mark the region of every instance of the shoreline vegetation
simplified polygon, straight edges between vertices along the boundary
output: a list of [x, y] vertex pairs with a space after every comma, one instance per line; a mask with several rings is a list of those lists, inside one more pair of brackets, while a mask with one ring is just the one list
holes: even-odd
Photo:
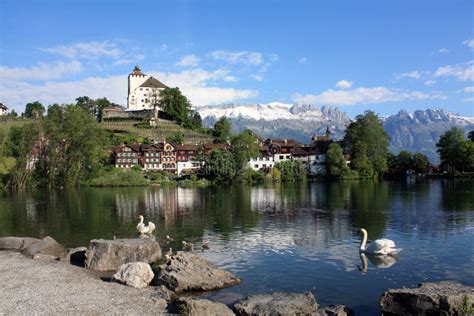
[[[204, 186], [214, 183], [225, 183], [240, 182], [252, 184], [278, 182], [398, 179], [418, 177], [467, 178], [474, 177], [474, 132], [470, 131], [467, 140], [462, 129], [453, 128], [441, 136], [437, 144], [441, 166], [431, 166], [425, 154], [402, 151], [396, 155], [389, 152], [389, 138], [380, 119], [374, 112], [368, 111], [358, 116], [347, 127], [344, 138], [339, 141], [330, 141], [325, 154], [325, 175], [314, 175], [301, 160], [285, 160], [276, 163], [274, 167], [263, 171], [250, 169], [248, 162], [261, 155], [258, 139], [251, 130], [246, 130], [238, 134], [232, 134], [230, 122], [224, 117], [220, 118], [212, 129], [203, 127], [201, 116], [191, 109], [191, 104], [178, 88], [166, 88], [156, 106], [167, 118], [167, 126], [173, 126], [174, 135], [160, 126], [150, 126], [144, 122], [133, 124], [133, 128], [127, 128], [122, 124], [115, 130], [108, 120], [106, 125], [102, 124], [103, 110], [112, 104], [105, 98], [93, 100], [85, 96], [77, 98], [75, 104], [53, 104], [46, 108], [38, 101], [26, 104], [25, 112], [19, 117], [13, 112], [0, 119], [0, 188], [19, 189], [30, 187], [127, 186], [161, 185]], [[202, 135], [202, 139], [212, 139], [214, 144], [226, 144], [226, 149], [216, 149], [200, 158], [203, 165], [197, 173], [181, 177], [163, 172], [142, 171], [138, 166], [125, 170], [115, 169], [111, 148], [121, 144], [152, 143], [151, 135], [168, 135], [165, 141], [177, 144], [188, 143], [197, 139], [186, 139], [183, 130], [192, 131], [193, 135]]]

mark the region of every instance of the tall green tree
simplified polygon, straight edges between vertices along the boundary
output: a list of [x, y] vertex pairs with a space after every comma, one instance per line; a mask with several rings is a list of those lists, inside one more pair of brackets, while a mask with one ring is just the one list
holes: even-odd
[[37, 101], [26, 104], [25, 111], [22, 115], [27, 118], [37, 119], [43, 117], [44, 111], [45, 113], [45, 107], [38, 101]]
[[463, 171], [472, 170], [472, 166], [474, 158], [472, 152], [472, 142], [465, 138], [463, 129], [457, 127], [453, 127], [442, 135], [436, 145], [442, 164], [451, 166], [453, 171]]
[[357, 171], [360, 177], [365, 178], [374, 178], [374, 170], [373, 165], [370, 161], [367, 155], [367, 146], [365, 142], [360, 141], [356, 141], [353, 147], [353, 158], [351, 162], [353, 169]]
[[93, 115], [98, 121], [102, 121], [102, 117], [103, 109], [111, 104], [109, 100], [105, 97], [101, 98], [95, 100], [90, 98], [87, 96], [84, 96], [76, 98], [76, 106], [80, 107], [84, 109]]
[[205, 161], [204, 170], [206, 176], [210, 178], [219, 182], [228, 182], [235, 178], [236, 174], [236, 166], [231, 152], [226, 150], [213, 150], [210, 155]]
[[[362, 115], [358, 115], [355, 121], [351, 122], [347, 128], [344, 140], [344, 144], [352, 156], [352, 161], [356, 160], [359, 163], [353, 164], [354, 168], [360, 173], [367, 174], [371, 173], [375, 177], [381, 177], [387, 169], [387, 160], [389, 141], [389, 137], [384, 129], [381, 121], [375, 113], [371, 111], [367, 111]], [[358, 170], [356, 166], [359, 166], [364, 169]], [[363, 155], [360, 157], [357, 155]]]
[[415, 153], [413, 156], [413, 166], [412, 168], [418, 173], [424, 173], [428, 172], [430, 165], [429, 160], [427, 156], [421, 153]]
[[173, 119], [179, 123], [184, 124], [189, 124], [189, 118], [191, 111], [191, 104], [189, 100], [182, 94], [178, 87], [174, 88], [167, 88], [163, 89], [160, 93], [160, 99], [158, 103], [159, 107]]
[[328, 175], [332, 178], [339, 178], [348, 172], [348, 168], [346, 160], [343, 154], [343, 151], [339, 144], [335, 143], [331, 143], [328, 148], [326, 155], [326, 167]]
[[468, 139], [473, 142], [474, 142], [474, 130], [473, 130], [469, 132], [468, 135]]
[[233, 137], [231, 143], [232, 147], [232, 151], [237, 170], [241, 170], [247, 168], [247, 163], [250, 158], [259, 157], [260, 155], [260, 150], [256, 139], [249, 130], [246, 130]]
[[214, 137], [214, 143], [226, 143], [229, 141], [231, 133], [231, 126], [229, 120], [224, 116], [222, 116], [214, 125], [213, 132], [212, 130], [212, 134]]

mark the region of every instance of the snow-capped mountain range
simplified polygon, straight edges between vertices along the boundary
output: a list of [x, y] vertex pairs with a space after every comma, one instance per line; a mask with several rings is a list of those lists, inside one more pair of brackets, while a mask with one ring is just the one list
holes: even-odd
[[[263, 104], [232, 104], [205, 106], [197, 109], [201, 116], [205, 125], [211, 128], [220, 117], [225, 116], [231, 121], [234, 130], [240, 131], [248, 128], [264, 137], [279, 138], [291, 138], [307, 144], [313, 134], [323, 134], [329, 125], [335, 139], [343, 137], [345, 128], [350, 122], [349, 115], [335, 107], [318, 106], [314, 105], [288, 104], [277, 102]], [[435, 145], [442, 133], [454, 126], [462, 127], [467, 131], [474, 130], [474, 117], [465, 117], [440, 109], [428, 109], [424, 111], [419, 110], [411, 114], [403, 110], [394, 115], [382, 118], [385, 129], [391, 138], [390, 149], [396, 153], [403, 150], [424, 152], [433, 162], [438, 162], [438, 158]]]

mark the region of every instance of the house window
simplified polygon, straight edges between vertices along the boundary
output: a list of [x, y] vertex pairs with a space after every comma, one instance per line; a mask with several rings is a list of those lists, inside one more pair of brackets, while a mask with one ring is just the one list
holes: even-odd
[[254, 168], [257, 168], [258, 170], [258, 164], [254, 164]]
[[280, 154], [279, 159], [284, 159], [284, 157], [285, 156], [281, 155]]

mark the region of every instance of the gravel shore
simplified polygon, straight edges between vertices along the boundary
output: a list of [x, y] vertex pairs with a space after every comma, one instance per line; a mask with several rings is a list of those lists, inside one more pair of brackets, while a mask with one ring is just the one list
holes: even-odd
[[163, 301], [158, 299], [156, 291], [153, 287], [138, 289], [115, 283], [106, 282], [100, 279], [98, 275], [88, 270], [58, 261], [42, 261], [29, 259], [17, 252], [5, 251], [0, 251], [0, 314], [10, 315], [15, 314], [55, 314], [59, 313], [76, 314], [161, 314], [163, 310]]

